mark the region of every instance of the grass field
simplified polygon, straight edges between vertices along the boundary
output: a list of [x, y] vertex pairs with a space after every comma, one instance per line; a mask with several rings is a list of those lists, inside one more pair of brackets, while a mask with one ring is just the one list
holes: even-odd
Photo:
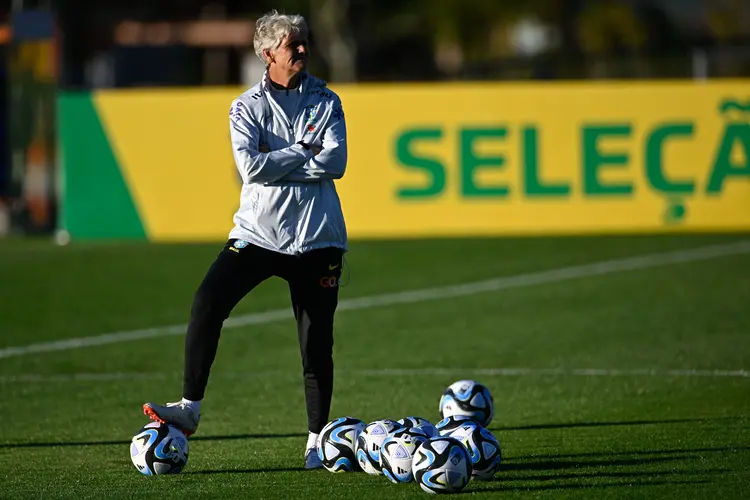
[[[750, 240], [750, 235], [484, 239], [392, 242], [353, 242], [347, 259], [352, 272], [336, 322], [336, 384], [331, 418], [348, 414], [366, 421], [415, 415], [438, 421], [437, 404], [444, 387], [456, 380], [473, 377], [491, 388], [497, 414], [490, 427], [503, 445], [504, 467], [491, 482], [471, 482], [463, 494], [475, 498], [750, 498], [750, 248], [733, 246], [721, 256], [704, 249], [675, 263], [651, 255]], [[0, 498], [426, 498], [417, 485], [392, 485], [384, 477], [302, 470], [306, 427], [298, 346], [292, 317], [254, 324], [250, 314], [289, 308], [285, 282], [273, 279], [260, 286], [236, 308], [234, 327], [225, 329], [203, 407], [201, 425], [191, 444], [189, 464], [181, 475], [146, 478], [137, 473], [128, 456], [129, 439], [146, 421], [140, 410], [144, 401], [172, 401], [180, 396], [183, 336], [151, 329], [152, 338], [133, 340], [127, 332], [186, 323], [193, 292], [220, 245], [79, 244], [55, 248], [44, 241], [0, 240]], [[120, 332], [102, 345], [50, 342]], [[393, 293], [454, 285], [465, 287], [403, 295]], [[386, 300], [351, 300], [386, 293]], [[492, 286], [475, 283], [504, 276]], [[649, 255], [635, 262], [621, 259]]]

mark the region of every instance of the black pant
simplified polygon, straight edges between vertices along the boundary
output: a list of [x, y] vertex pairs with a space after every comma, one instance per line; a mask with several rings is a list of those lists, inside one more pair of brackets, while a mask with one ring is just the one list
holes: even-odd
[[211, 367], [215, 357], [223, 322], [241, 299], [263, 281], [273, 276], [281, 277], [288, 282], [301, 352], [309, 430], [318, 434], [328, 421], [333, 385], [333, 331], [334, 315], [338, 302], [338, 283], [341, 273], [343, 250], [331, 247], [314, 250], [298, 256], [286, 255], [261, 248], [240, 240], [230, 239], [209, 269], [195, 295], [186, 337], [183, 397], [195, 401], [203, 399]]

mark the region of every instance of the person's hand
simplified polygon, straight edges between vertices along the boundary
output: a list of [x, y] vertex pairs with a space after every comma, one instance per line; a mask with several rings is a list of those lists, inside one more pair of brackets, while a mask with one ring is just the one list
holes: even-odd
[[309, 148], [313, 151], [314, 155], [315, 156], [316, 156], [321, 152], [323, 148], [319, 146], [314, 146], [314, 145]]
[[270, 148], [269, 145], [265, 144], [259, 144], [258, 149], [258, 151], [262, 153], [266, 153], [270, 152]]

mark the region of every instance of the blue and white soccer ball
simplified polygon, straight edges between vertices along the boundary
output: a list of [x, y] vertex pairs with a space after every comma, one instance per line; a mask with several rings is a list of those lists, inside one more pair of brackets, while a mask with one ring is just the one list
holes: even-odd
[[355, 451], [356, 443], [360, 433], [364, 430], [366, 424], [361, 420], [349, 416], [337, 418], [326, 424], [319, 434], [316, 444], [317, 453], [324, 467], [329, 471], [335, 473], [356, 471], [357, 465]]
[[469, 482], [472, 476], [472, 467], [470, 457], [466, 449], [456, 438], [441, 436], [424, 441], [417, 450], [412, 462], [412, 472], [415, 480], [423, 490], [429, 493], [454, 493], [462, 490]]
[[450, 385], [444, 392], [440, 400], [439, 407], [440, 414], [443, 419], [450, 416], [463, 415], [468, 416], [476, 420], [482, 426], [487, 427], [494, 417], [494, 403], [493, 398], [488, 388], [481, 384], [473, 380], [460, 380]]
[[188, 440], [184, 433], [175, 427], [170, 425], [157, 422], [150, 422], [140, 429], [131, 441], [130, 450], [131, 459], [136, 468], [144, 475], [148, 476], [180, 473], [187, 463], [189, 451]]
[[413, 427], [409, 428], [402, 428], [395, 431], [384, 440], [380, 450], [380, 463], [382, 472], [391, 482], [398, 483], [407, 483], [413, 481], [412, 466], [412, 460], [417, 448], [425, 441], [429, 439], [427, 432], [419, 427]]
[[418, 427], [424, 430], [428, 435], [428, 437], [434, 437], [438, 435], [438, 432], [434, 424], [428, 420], [418, 416], [410, 416], [398, 420], [397, 422], [405, 427], [409, 428]]
[[378, 475], [382, 474], [380, 463], [380, 453], [381, 447], [385, 439], [394, 431], [404, 427], [391, 419], [383, 419], [370, 422], [360, 434], [359, 433], [355, 450], [357, 462], [362, 470], [367, 473], [373, 475]]
[[464, 425], [479, 426], [477, 422], [470, 417], [465, 415], [452, 415], [441, 420], [435, 425], [439, 435], [444, 436], [450, 435], [455, 430]]
[[502, 458], [502, 454], [501, 447], [499, 442], [492, 432], [485, 428], [475, 424], [468, 424], [460, 427], [451, 432], [449, 436], [456, 439], [462, 443], [467, 450], [471, 458], [472, 466], [472, 477], [481, 480], [489, 480], [500, 470]]

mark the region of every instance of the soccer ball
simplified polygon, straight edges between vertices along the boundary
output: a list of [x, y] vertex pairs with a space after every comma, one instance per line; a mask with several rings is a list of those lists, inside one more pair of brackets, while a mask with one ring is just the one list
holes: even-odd
[[156, 422], [150, 422], [140, 429], [136, 435], [132, 438], [130, 448], [131, 460], [137, 469], [145, 476], [179, 473], [187, 463], [189, 450], [187, 438], [183, 432], [173, 426]]
[[450, 436], [460, 441], [466, 448], [471, 458], [472, 466], [472, 477], [481, 480], [489, 480], [499, 471], [501, 464], [502, 456], [500, 444], [494, 435], [487, 429], [483, 427], [475, 425], [464, 425], [451, 432]]
[[491, 422], [494, 416], [494, 405], [493, 398], [490, 392], [484, 385], [472, 380], [460, 380], [449, 386], [444, 392], [440, 400], [439, 409], [442, 418], [457, 415], [465, 415], [477, 420], [478, 423], [485, 427]]
[[380, 463], [380, 451], [383, 441], [395, 430], [403, 428], [399, 423], [389, 419], [383, 419], [374, 421], [368, 424], [358, 437], [355, 451], [357, 462], [364, 472], [373, 475], [377, 475], [382, 474]]
[[412, 472], [415, 480], [423, 490], [429, 493], [452, 493], [460, 491], [469, 483], [472, 473], [471, 459], [465, 447], [456, 439], [452, 437], [440, 436], [424, 441], [417, 450], [413, 459]]
[[435, 437], [439, 435], [439, 433], [435, 425], [431, 423], [427, 423], [414, 428], [419, 429], [420, 429], [426, 432], [429, 438]]
[[470, 417], [463, 415], [454, 415], [445, 418], [439, 421], [436, 426], [439, 435], [446, 436], [463, 425], [469, 425], [478, 426], [477, 422]]
[[428, 420], [421, 417], [415, 416], [410, 416], [398, 420], [397, 422], [405, 427], [410, 428], [418, 427], [426, 431], [429, 437], [434, 437], [438, 435], [438, 432], [434, 424]]
[[459, 435], [467, 435], [475, 430], [483, 427], [471, 419], [467, 419], [459, 422], [459, 425], [452, 427], [449, 431], [447, 428], [443, 428], [440, 432], [442, 436], [452, 436], [455, 434], [459, 433]]
[[425, 441], [429, 438], [426, 431], [418, 427], [399, 429], [395, 431], [384, 440], [380, 452], [380, 463], [383, 474], [391, 481], [395, 483], [406, 483], [413, 480], [412, 467], [412, 460], [417, 448]]
[[355, 448], [358, 436], [367, 425], [361, 420], [348, 416], [334, 419], [325, 426], [319, 434], [316, 445], [318, 455], [323, 465], [328, 471], [336, 473], [341, 472], [351, 472], [356, 470], [357, 463], [355, 455]]

